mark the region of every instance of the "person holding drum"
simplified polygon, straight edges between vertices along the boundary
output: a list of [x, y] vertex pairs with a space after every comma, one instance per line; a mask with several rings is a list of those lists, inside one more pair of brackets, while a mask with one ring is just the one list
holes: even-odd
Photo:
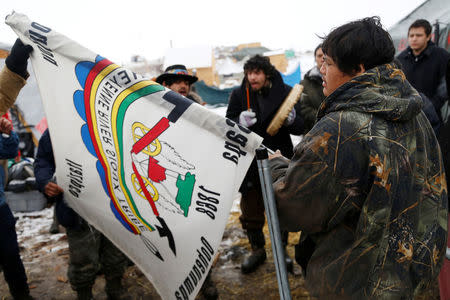
[[[289, 157], [293, 156], [293, 145], [289, 134], [300, 135], [303, 131], [303, 121], [300, 116], [298, 104], [287, 113], [287, 117], [283, 120], [276, 131], [267, 132], [268, 128], [284, 101], [290, 93], [292, 88], [284, 83], [280, 74], [270, 62], [269, 58], [258, 55], [254, 55], [244, 65], [245, 76], [240, 86], [231, 92], [226, 117], [248, 128], [264, 138], [263, 143], [268, 148], [281, 151], [284, 156]], [[240, 219], [242, 226], [246, 231], [252, 250], [250, 255], [243, 260], [241, 270], [244, 274], [253, 272], [266, 260], [265, 243], [265, 238], [262, 230], [265, 222], [264, 207], [260, 183], [256, 161], [254, 160], [251, 165], [240, 188], [242, 196], [240, 206], [242, 212]], [[286, 254], [287, 270], [292, 271], [293, 266], [292, 261]], [[282, 232], [285, 247], [288, 241], [288, 231]]]

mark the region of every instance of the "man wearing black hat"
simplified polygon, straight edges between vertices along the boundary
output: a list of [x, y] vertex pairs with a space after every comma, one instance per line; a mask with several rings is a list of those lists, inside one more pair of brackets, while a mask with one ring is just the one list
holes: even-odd
[[[248, 128], [264, 138], [263, 144], [271, 149], [279, 149], [285, 157], [291, 157], [293, 153], [293, 145], [289, 134], [298, 135], [303, 132], [303, 118], [295, 111], [300, 108], [299, 104], [292, 110], [278, 133], [272, 136], [266, 131], [280, 106], [289, 94], [292, 88], [284, 83], [280, 74], [271, 63], [269, 58], [261, 55], [256, 55], [247, 60], [244, 66], [245, 76], [240, 86], [234, 89], [230, 96], [226, 117]], [[263, 231], [265, 220], [264, 206], [256, 161], [254, 159], [249, 169], [240, 188], [242, 196], [240, 204], [241, 212], [240, 221], [247, 234], [251, 247], [251, 253], [243, 261], [241, 267], [242, 273], [246, 274], [254, 272], [267, 259], [265, 248], [265, 237]], [[282, 236], [282, 241], [285, 248], [288, 243], [288, 231], [283, 231]], [[286, 261], [288, 271], [292, 271], [293, 263], [287, 254]]]
[[190, 74], [184, 65], [177, 64], [167, 67], [164, 73], [160, 75], [156, 78], [156, 82], [184, 96], [199, 104], [203, 105], [204, 103], [200, 96], [192, 91], [191, 92], [191, 87], [198, 79], [197, 77]]

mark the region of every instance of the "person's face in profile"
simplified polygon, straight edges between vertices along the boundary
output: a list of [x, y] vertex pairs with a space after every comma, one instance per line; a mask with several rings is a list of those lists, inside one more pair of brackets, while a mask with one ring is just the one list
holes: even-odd
[[322, 49], [323, 48], [319, 48], [319, 50], [318, 48], [315, 54], [315, 61], [317, 66], [320, 71], [321, 68], [323, 63], [324, 55]]
[[323, 63], [320, 69], [322, 75], [323, 83], [322, 82], [324, 96], [328, 96], [334, 92], [338, 87], [347, 82], [355, 76], [348, 75], [342, 72], [338, 67], [331, 57], [324, 55]]

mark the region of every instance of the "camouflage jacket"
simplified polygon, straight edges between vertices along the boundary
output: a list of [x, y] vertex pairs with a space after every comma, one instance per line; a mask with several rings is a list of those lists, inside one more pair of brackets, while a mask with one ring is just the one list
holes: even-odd
[[447, 188], [441, 154], [437, 140], [430, 125], [421, 109], [422, 102], [416, 90], [412, 88], [401, 71], [387, 64], [369, 70], [341, 86], [323, 102], [318, 112], [318, 121], [297, 147], [291, 161], [281, 157], [270, 160], [281, 227], [292, 231], [302, 231], [314, 240], [316, 247], [307, 267], [307, 285], [312, 295], [324, 299], [409, 299], [423, 290], [437, 277], [445, 254], [447, 235]]

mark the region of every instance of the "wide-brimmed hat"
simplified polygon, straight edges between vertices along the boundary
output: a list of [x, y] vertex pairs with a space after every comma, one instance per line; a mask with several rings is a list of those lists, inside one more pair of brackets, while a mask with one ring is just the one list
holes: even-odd
[[184, 65], [173, 65], [166, 68], [165, 72], [157, 77], [156, 80], [157, 83], [161, 84], [169, 78], [181, 78], [189, 81], [191, 85], [199, 79], [195, 76], [191, 75]]

